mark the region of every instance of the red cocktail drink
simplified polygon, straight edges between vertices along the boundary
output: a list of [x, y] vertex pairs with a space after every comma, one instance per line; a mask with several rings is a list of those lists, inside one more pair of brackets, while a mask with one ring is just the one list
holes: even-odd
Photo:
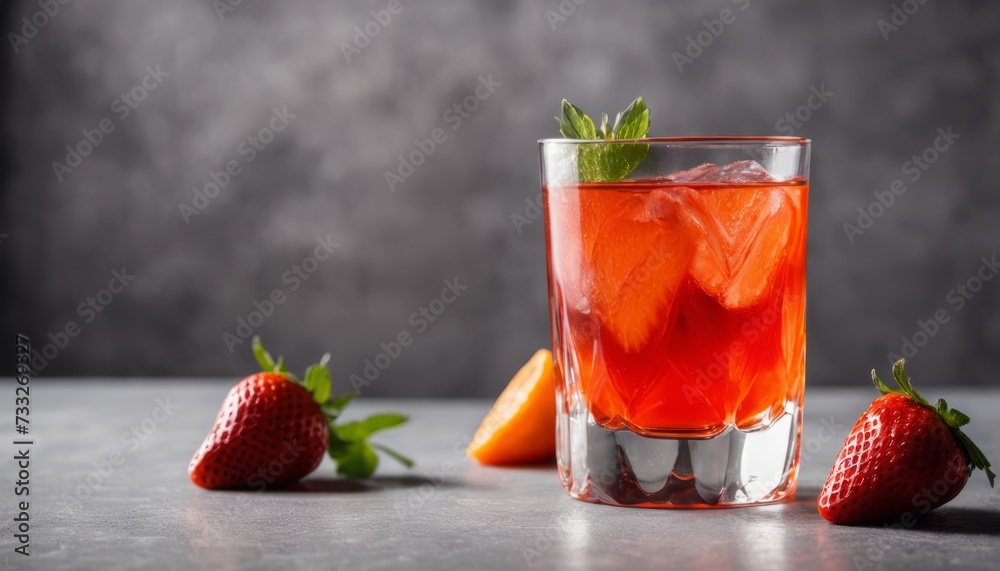
[[[719, 165], [707, 163], [657, 176], [642, 176], [618, 182], [581, 182], [547, 179], [543, 189], [546, 207], [550, 302], [556, 372], [560, 382], [560, 459], [564, 483], [578, 498], [642, 505], [710, 505], [767, 501], [782, 498], [794, 489], [798, 430], [804, 382], [805, 348], [805, 280], [808, 185], [806, 173], [772, 174], [757, 161], [744, 159]], [[595, 447], [611, 446], [600, 461], [614, 485], [595, 487]], [[773, 149], [802, 150], [802, 141], [778, 139]], [[744, 458], [749, 447], [778, 446], [754, 458]], [[756, 461], [767, 474], [742, 473]], [[766, 477], [774, 479], [765, 490], [752, 486]], [[630, 455], [636, 437], [649, 442]], [[706, 481], [698, 490], [697, 477]], [[650, 465], [663, 464], [659, 472]]]

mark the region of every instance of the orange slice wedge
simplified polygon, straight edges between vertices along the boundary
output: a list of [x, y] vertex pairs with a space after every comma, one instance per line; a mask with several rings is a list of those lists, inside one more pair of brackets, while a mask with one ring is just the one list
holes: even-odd
[[467, 449], [467, 455], [485, 465], [500, 466], [528, 464], [547, 460], [555, 455], [556, 408], [552, 356], [549, 350], [540, 349], [516, 374], [498, 398], [478, 429]]

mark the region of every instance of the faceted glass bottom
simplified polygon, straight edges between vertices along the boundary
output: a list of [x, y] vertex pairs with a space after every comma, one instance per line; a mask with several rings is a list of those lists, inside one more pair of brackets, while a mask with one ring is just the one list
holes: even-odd
[[748, 431], [731, 426], [715, 436], [703, 439], [646, 437], [627, 430], [608, 430], [598, 425], [579, 400], [577, 405], [559, 412], [557, 431], [559, 473], [563, 486], [573, 498], [611, 505], [662, 508], [722, 507], [771, 503], [793, 497], [796, 486], [801, 422], [801, 406], [794, 402], [786, 406], [785, 413], [765, 427]]

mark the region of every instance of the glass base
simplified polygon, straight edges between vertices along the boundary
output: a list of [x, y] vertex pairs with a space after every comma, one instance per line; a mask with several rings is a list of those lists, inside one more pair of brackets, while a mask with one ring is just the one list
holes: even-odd
[[747, 431], [730, 426], [716, 436], [702, 439], [645, 437], [627, 430], [609, 430], [597, 425], [585, 407], [578, 404], [567, 411], [560, 411], [558, 422], [558, 458], [560, 478], [565, 489], [573, 498], [611, 505], [662, 508], [719, 507], [764, 504], [792, 498], [797, 483], [798, 445], [801, 423], [801, 407], [791, 402], [783, 414], [768, 426]]

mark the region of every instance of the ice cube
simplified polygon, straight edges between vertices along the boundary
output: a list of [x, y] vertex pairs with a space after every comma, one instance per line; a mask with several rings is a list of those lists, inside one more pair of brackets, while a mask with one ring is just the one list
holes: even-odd
[[684, 183], [697, 181], [718, 166], [711, 163], [705, 163], [696, 167], [682, 171], [677, 172], [667, 176], [665, 180], [673, 182], [679, 182]]
[[639, 222], [648, 222], [656, 220], [669, 220], [684, 212], [680, 210], [686, 206], [684, 202], [687, 198], [689, 193], [695, 193], [692, 189], [684, 187], [657, 189], [652, 191], [645, 196], [643, 207], [639, 210], [635, 220]]
[[763, 166], [752, 160], [744, 160], [721, 166], [710, 163], [706, 163], [690, 169], [669, 175], [666, 179], [672, 182], [693, 183], [744, 183], [767, 182], [777, 182]]

